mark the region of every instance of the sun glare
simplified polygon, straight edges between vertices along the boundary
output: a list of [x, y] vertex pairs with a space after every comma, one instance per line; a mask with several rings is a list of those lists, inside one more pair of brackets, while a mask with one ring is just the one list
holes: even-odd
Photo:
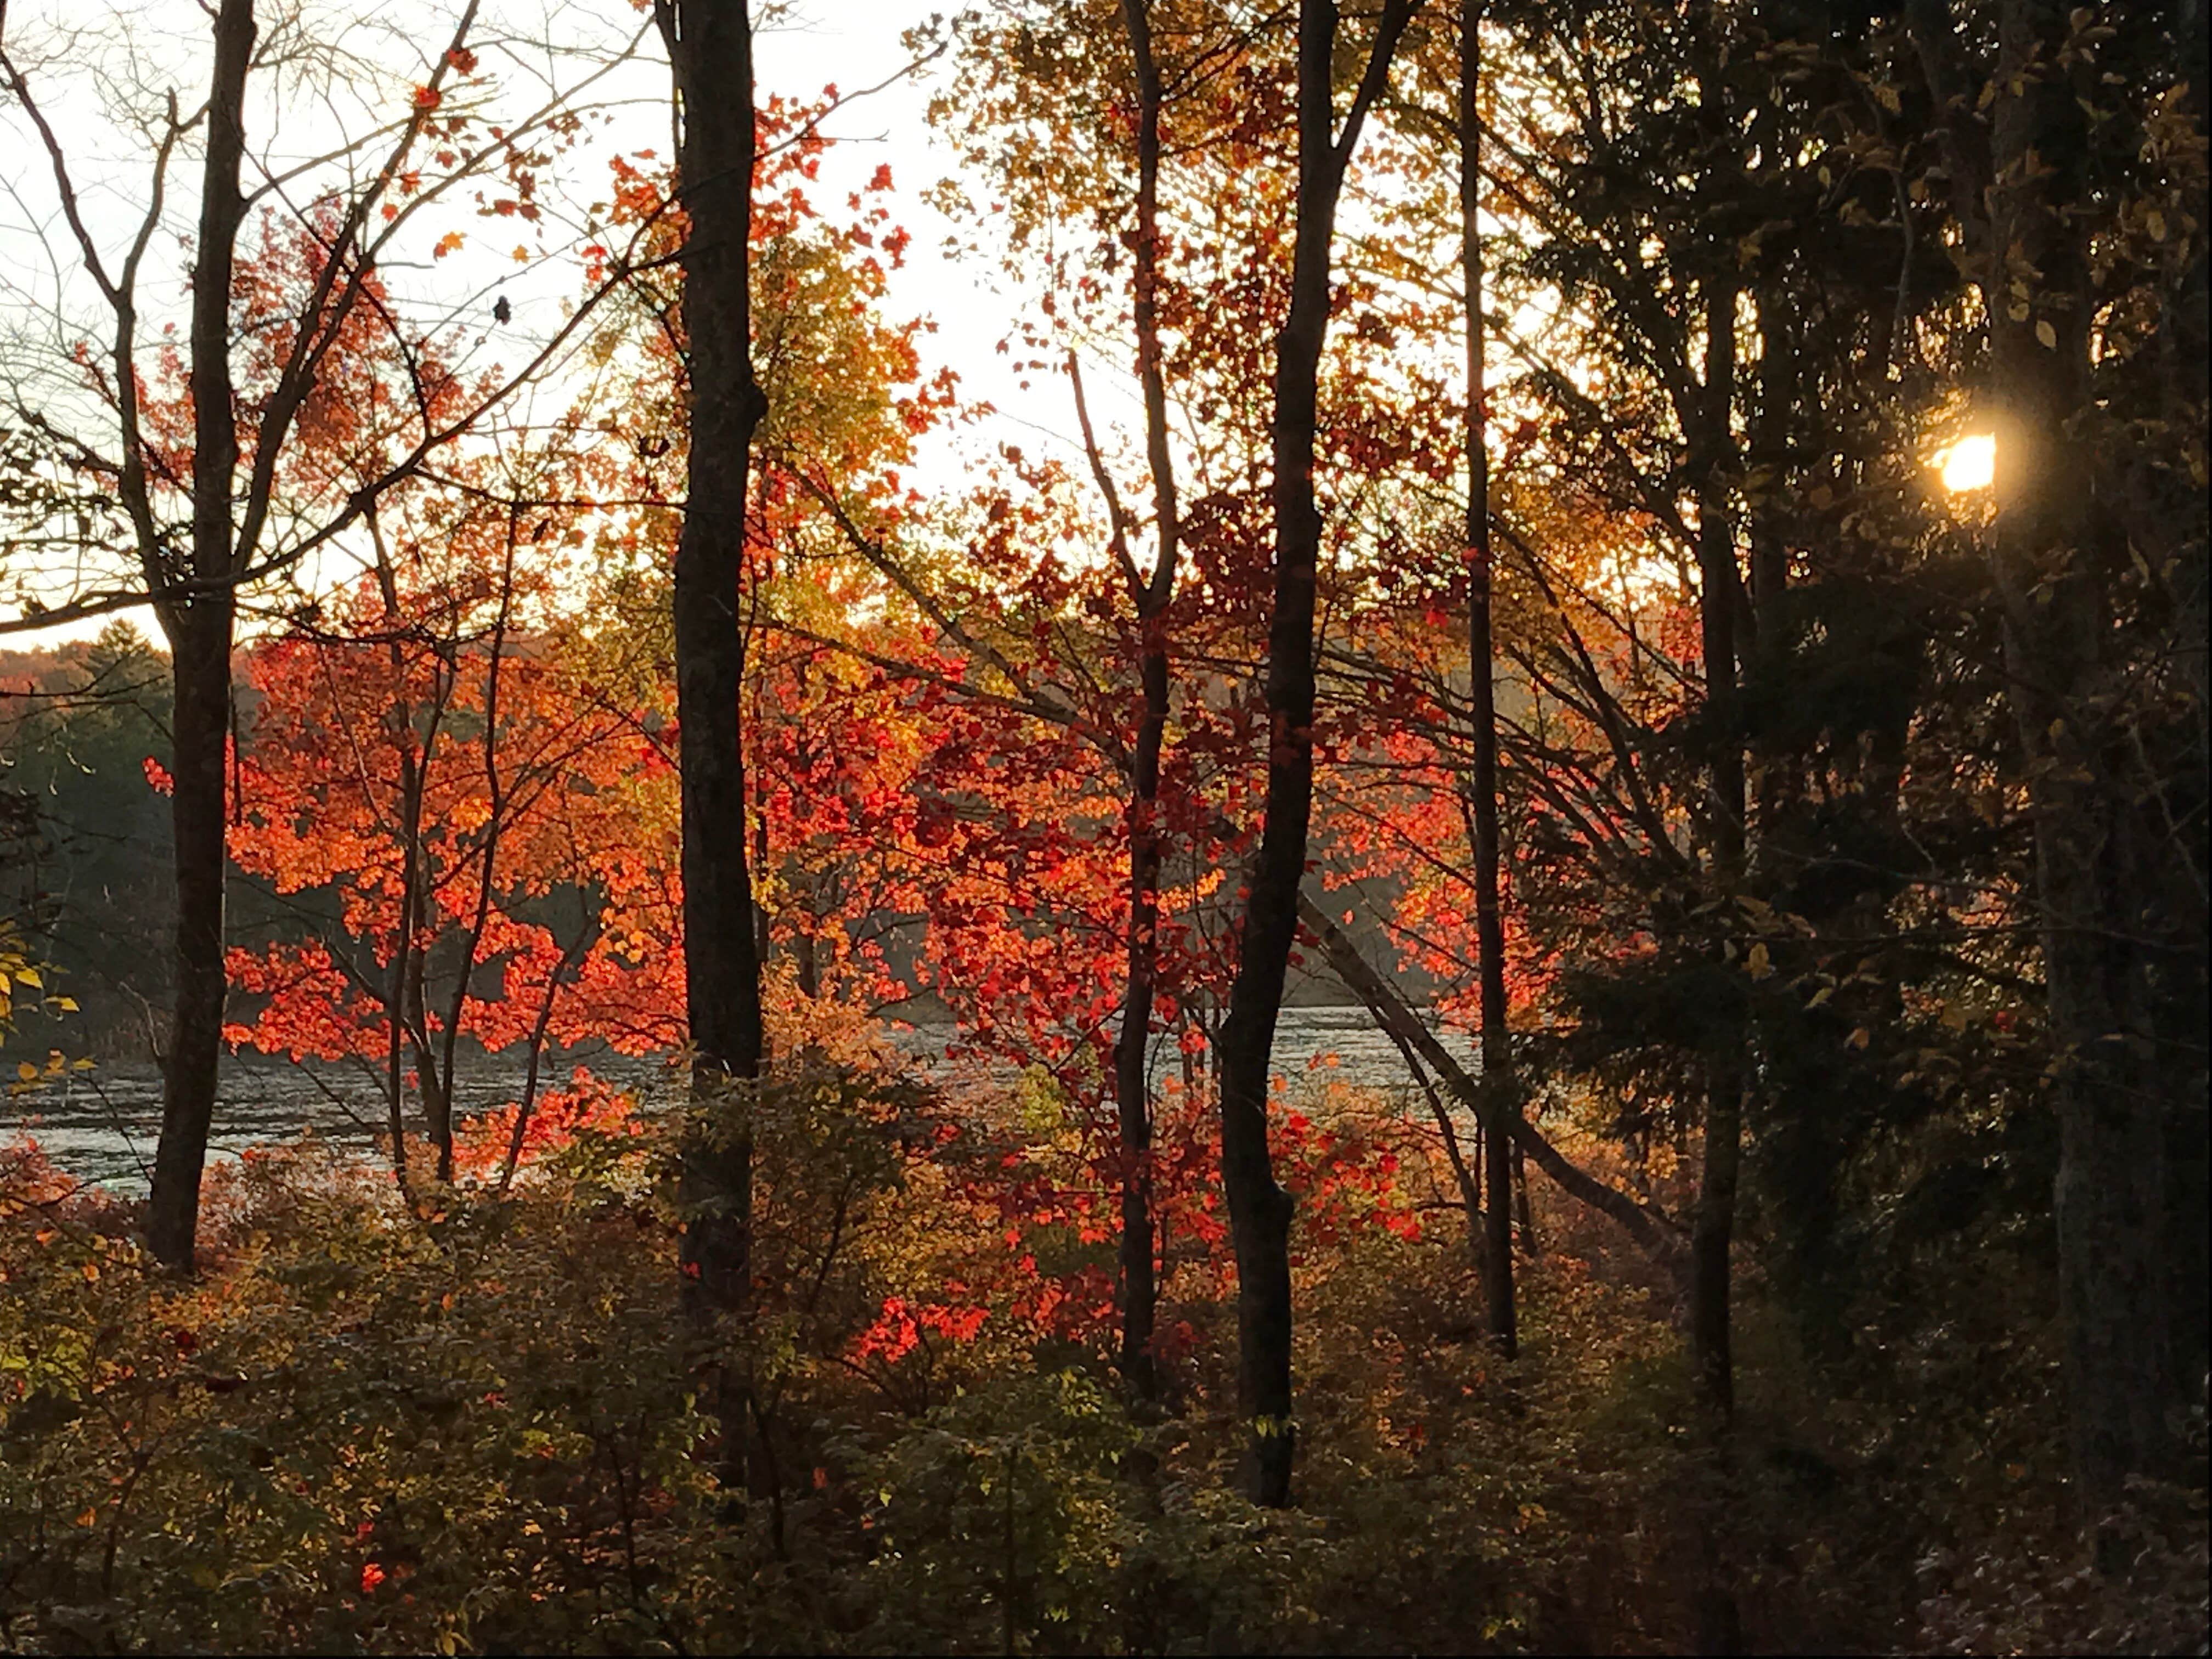
[[1994, 477], [1995, 437], [1988, 434], [1964, 437], [1936, 455], [1934, 464], [1940, 471], [1942, 483], [1948, 491], [1958, 493], [1988, 488]]

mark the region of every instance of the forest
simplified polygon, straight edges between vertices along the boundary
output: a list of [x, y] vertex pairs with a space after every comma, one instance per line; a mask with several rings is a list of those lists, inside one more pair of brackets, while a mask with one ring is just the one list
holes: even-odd
[[[373, 9], [279, 0], [0, 1], [0, 1652], [2206, 1652], [2208, 1641], [2207, 24], [2203, 0], [2072, 6], [2043, 0], [402, 0]], [[55, 1126], [139, 1070], [150, 1080], [141, 1179], [91, 1170]], [[240, 1140], [248, 1083], [282, 1073], [310, 1104]]]

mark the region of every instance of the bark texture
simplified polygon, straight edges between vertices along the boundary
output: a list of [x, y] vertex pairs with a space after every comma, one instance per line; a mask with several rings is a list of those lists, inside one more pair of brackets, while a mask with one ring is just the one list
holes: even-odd
[[157, 1260], [180, 1272], [192, 1268], [202, 1173], [214, 1110], [225, 999], [226, 744], [232, 729], [230, 668], [234, 631], [237, 533], [232, 502], [239, 454], [229, 347], [230, 307], [237, 236], [246, 208], [240, 188], [246, 82], [258, 32], [252, 0], [222, 0], [214, 23], [215, 47], [188, 343], [194, 410], [190, 580], [157, 602], [155, 613], [171, 647], [173, 685], [172, 799], [177, 903], [175, 1002], [163, 1064], [163, 1121], [149, 1196], [148, 1242]]
[[751, 1147], [745, 1097], [762, 1067], [763, 1041], [740, 717], [746, 642], [741, 599], [751, 441], [767, 409], [750, 360], [751, 185], [757, 155], [751, 26], [746, 0], [659, 0], [657, 9], [681, 107], [680, 199], [689, 226], [683, 252], [683, 315], [690, 403], [686, 510], [675, 560], [672, 615], [679, 726], [684, 942], [694, 1097], [700, 1125], [685, 1149], [682, 1194], [692, 1213], [684, 1235], [683, 1263], [696, 1301], [714, 1310], [739, 1307], [749, 1291]]

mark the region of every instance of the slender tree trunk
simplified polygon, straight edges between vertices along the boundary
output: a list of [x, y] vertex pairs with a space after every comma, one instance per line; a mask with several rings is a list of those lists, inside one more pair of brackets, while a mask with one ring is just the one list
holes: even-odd
[[757, 155], [750, 21], [746, 0], [657, 0], [681, 108], [680, 200], [690, 223], [683, 254], [683, 325], [689, 355], [690, 442], [686, 511], [675, 560], [673, 623], [679, 727], [684, 942], [694, 1097], [702, 1120], [685, 1151], [682, 1193], [691, 1211], [681, 1254], [696, 1306], [724, 1310], [742, 1306], [749, 1291], [751, 1140], [745, 1094], [760, 1071], [763, 1042], [740, 718], [745, 644], [738, 600], [745, 544], [750, 443], [766, 408], [750, 361], [751, 185]]
[[1366, 110], [1381, 89], [1413, 8], [1407, 0], [1386, 0], [1352, 112], [1340, 140], [1334, 131], [1331, 81], [1338, 15], [1333, 0], [1301, 0], [1297, 40], [1298, 182], [1289, 314], [1277, 337], [1273, 444], [1275, 565], [1265, 688], [1269, 721], [1269, 757], [1261, 846], [1249, 878], [1241, 925], [1238, 964], [1218, 1044], [1224, 1180], [1239, 1273], [1239, 1406], [1251, 1430], [1250, 1489], [1258, 1504], [1287, 1505], [1295, 1449], [1291, 1385], [1291, 1199], [1273, 1176], [1266, 1113], [1273, 1042], [1297, 927], [1311, 811], [1316, 686], [1314, 633], [1322, 524], [1314, 485], [1318, 374], [1329, 314], [1329, 270], [1338, 193]]
[[[1733, 1508], [1732, 1243], [1740, 1175], [1747, 1024], [1733, 1018], [1707, 1058], [1703, 1164], [1692, 1221], [1689, 1307], [1692, 1357], [1697, 1387], [1715, 1431], [1711, 1449], [1716, 1489], [1697, 1514], [1698, 1651], [1709, 1654], [1739, 1654], [1744, 1641], [1727, 1519]], [[1698, 481], [1701, 638], [1705, 677], [1711, 872], [1718, 896], [1731, 907], [1743, 871], [1747, 783], [1738, 696], [1739, 626], [1745, 608], [1729, 498], [1735, 449], [1731, 424], [1737, 375], [1735, 331], [1738, 289], [1732, 277], [1716, 278], [1707, 297], [1704, 404], [1692, 436]]]
[[417, 866], [412, 851], [419, 831], [421, 798], [415, 774], [410, 736], [396, 709], [394, 738], [401, 746], [401, 830], [404, 854], [387, 994], [386, 1091], [395, 1179], [403, 1194], [409, 1197], [404, 1106], [404, 1057], [412, 939], [417, 927]]
[[[441, 1073], [450, 1121], [457, 1076], [457, 1054], [479, 955], [489, 922], [499, 867], [498, 851], [506, 829], [506, 785], [499, 766], [501, 672], [514, 596], [514, 559], [520, 526], [520, 508], [511, 504], [504, 538], [499, 605], [488, 643], [483, 694], [482, 764], [486, 787], [486, 816], [481, 832], [477, 892], [471, 923], [465, 938], [441, 1038]], [[451, 1180], [449, 1151], [445, 1179]]]
[[1128, 1386], [1141, 1399], [1157, 1399], [1159, 1383], [1152, 1349], [1158, 1294], [1150, 1160], [1152, 1113], [1148, 1066], [1149, 1036], [1158, 981], [1159, 890], [1164, 848], [1158, 817], [1161, 758], [1170, 704], [1165, 612], [1174, 595], [1180, 536], [1179, 508], [1169, 438], [1158, 316], [1160, 123], [1164, 94], [1149, 27], [1149, 0], [1123, 0], [1123, 16], [1133, 52], [1139, 93], [1137, 217], [1133, 310], [1155, 506], [1155, 564], [1141, 586], [1129, 571], [1141, 638], [1139, 665], [1142, 704], [1133, 759], [1129, 812], [1130, 906], [1127, 994], [1115, 1054], [1115, 1085], [1123, 1164], [1120, 1258], [1123, 1322], [1121, 1365]]
[[1269, 721], [1269, 750], [1261, 847], [1249, 880], [1237, 965], [1218, 1049], [1224, 1175], [1239, 1279], [1239, 1407], [1252, 1432], [1250, 1486], [1255, 1501], [1278, 1507], [1288, 1504], [1295, 1449], [1291, 1385], [1292, 1314], [1289, 1255], [1292, 1201], [1273, 1176], [1266, 1114], [1273, 1039], [1284, 991], [1309, 839], [1316, 688], [1313, 638], [1321, 526], [1313, 480], [1319, 367], [1328, 320], [1330, 249], [1340, 173], [1334, 163], [1331, 72], [1337, 21], [1329, 0], [1302, 0], [1298, 34], [1299, 169], [1294, 264], [1289, 313], [1277, 339], [1273, 438], [1275, 568], [1265, 690]]
[[[1483, 1094], [1489, 1142], [1501, 1150], [1511, 1144], [1503, 1115], [1519, 1113], [1508, 1030], [1500, 890], [1499, 826], [1492, 630], [1492, 581], [1485, 375], [1484, 265], [1479, 233], [1480, 27], [1482, 0], [1462, 0], [1459, 98], [1460, 177], [1468, 397], [1466, 432], [1468, 477], [1465, 531], [1469, 580], [1468, 636], [1473, 763], [1468, 811], [1473, 830]], [[1511, 1233], [1513, 1163], [1494, 1155], [1488, 1163], [1483, 1267], [1489, 1338], [1505, 1358], [1517, 1350]]]
[[[453, 1176], [453, 1123], [451, 1077], [443, 1071], [428, 1028], [427, 987], [430, 953], [427, 946], [419, 946], [411, 953], [410, 1029], [415, 1051], [418, 1088], [427, 1127], [435, 1152], [435, 1178], [441, 1183], [450, 1184]], [[419, 902], [418, 932], [430, 926], [428, 869], [422, 868], [416, 878], [416, 887], [425, 896]]]
[[[1152, 1115], [1148, 1063], [1151, 1018], [1156, 994], [1161, 852], [1157, 817], [1160, 763], [1168, 703], [1168, 665], [1164, 651], [1148, 644], [1140, 663], [1145, 704], [1136, 745], [1129, 815], [1130, 899], [1127, 981], [1121, 1024], [1115, 1051], [1115, 1085], [1123, 1168], [1119, 1263], [1123, 1300], [1121, 1364], [1125, 1381], [1138, 1398], [1156, 1399], [1159, 1387], [1152, 1352], [1157, 1298], [1150, 1159]], [[1144, 622], [1149, 635], [1158, 629], [1156, 617]]]
[[175, 696], [173, 719], [173, 814], [177, 899], [175, 1005], [164, 1066], [163, 1121], [149, 1199], [149, 1244], [157, 1260], [187, 1273], [193, 1266], [200, 1186], [213, 1115], [226, 993], [224, 891], [227, 869], [225, 749], [232, 726], [230, 674], [235, 613], [233, 484], [239, 456], [229, 350], [230, 307], [236, 240], [246, 207], [240, 185], [244, 149], [243, 105], [257, 30], [252, 0], [222, 0], [215, 19], [215, 52], [189, 339], [194, 411], [191, 586], [159, 602], [156, 613], [170, 644]]
[[[1716, 882], [1729, 892], [1740, 877], [1744, 850], [1745, 769], [1739, 731], [1736, 680], [1736, 627], [1741, 590], [1723, 460], [1731, 451], [1729, 422], [1735, 379], [1735, 287], [1723, 281], [1708, 298], [1705, 412], [1697, 441], [1702, 453], [1698, 500], [1702, 641], [1705, 674], [1711, 848]], [[1741, 1042], [1723, 1042], [1709, 1058], [1704, 1160], [1693, 1226], [1690, 1318], [1693, 1364], [1704, 1399], [1723, 1419], [1733, 1409], [1730, 1334], [1731, 1249], [1740, 1164], [1743, 1079]]]
[[[392, 1139], [392, 1157], [396, 1184], [404, 1198], [412, 1202], [408, 1170], [404, 1106], [404, 1057], [401, 1009], [404, 989], [405, 961], [404, 949], [396, 944], [386, 989], [386, 1084], [387, 1127]], [[412, 925], [412, 884], [404, 883], [395, 938], [404, 939]]]
[[[387, 718], [399, 768], [400, 805], [401, 909], [396, 932], [389, 1013], [392, 1038], [389, 1084], [392, 1110], [398, 1123], [403, 1105], [399, 1044], [403, 1035], [412, 1052], [425, 1124], [435, 1153], [434, 1179], [449, 1184], [453, 1176], [450, 1076], [441, 1072], [431, 1038], [428, 1016], [428, 945], [423, 941], [430, 928], [431, 882], [424, 851], [422, 819], [429, 769], [452, 685], [442, 661], [433, 671], [433, 693], [417, 728], [417, 710], [408, 687], [409, 670], [396, 571], [373, 511], [366, 515], [389, 638], [386, 651], [394, 690]], [[405, 1188], [402, 1144], [395, 1129], [395, 1170]]]

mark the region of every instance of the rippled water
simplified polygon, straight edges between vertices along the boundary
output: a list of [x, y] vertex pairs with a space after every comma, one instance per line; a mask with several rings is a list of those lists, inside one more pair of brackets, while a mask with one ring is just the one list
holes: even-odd
[[[129, 1194], [144, 1191], [161, 1120], [161, 1079], [155, 1066], [108, 1064], [0, 1101], [0, 1141], [27, 1132], [58, 1165], [79, 1176]], [[368, 1151], [386, 1115], [380, 1073], [359, 1066], [246, 1055], [225, 1058], [210, 1151], [213, 1157], [234, 1157], [248, 1146], [289, 1139], [308, 1129], [337, 1145]], [[1275, 1070], [1292, 1080], [1320, 1071], [1358, 1084], [1385, 1086], [1407, 1081], [1398, 1051], [1359, 1008], [1294, 1008], [1283, 1011], [1276, 1046]], [[663, 1061], [607, 1054], [574, 1054], [543, 1067], [540, 1088], [562, 1087], [577, 1064], [654, 1103], [666, 1097], [669, 1073]], [[503, 1106], [520, 1097], [525, 1071], [520, 1060], [480, 1056], [461, 1061], [455, 1095], [464, 1114]], [[951, 1028], [921, 1024], [896, 1033], [898, 1044], [927, 1069], [941, 1064]], [[1472, 1046], [1455, 1033], [1450, 1045], [1472, 1060]]]

